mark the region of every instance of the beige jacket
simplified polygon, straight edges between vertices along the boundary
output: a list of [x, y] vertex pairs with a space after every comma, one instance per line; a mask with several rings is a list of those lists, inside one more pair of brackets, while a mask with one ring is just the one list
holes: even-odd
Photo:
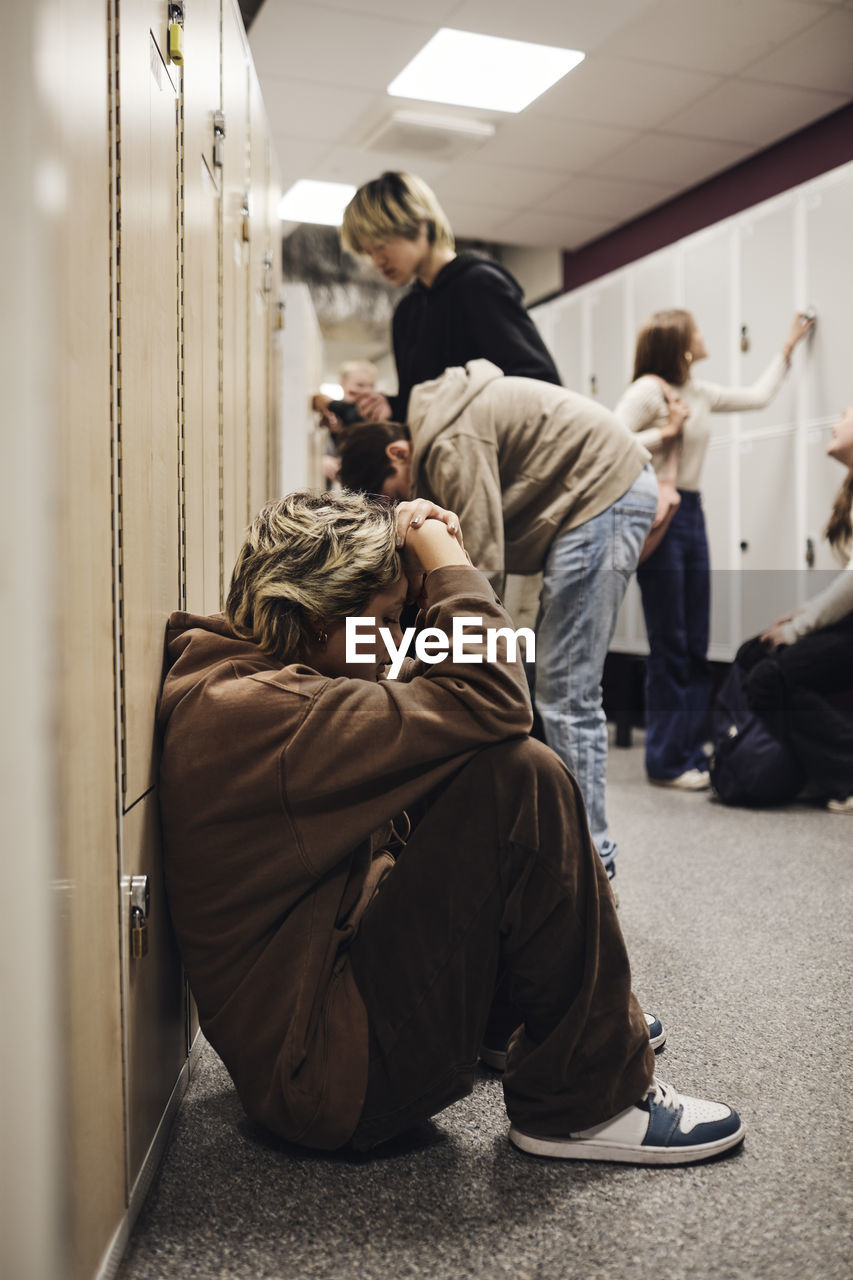
[[500, 592], [505, 572], [525, 574], [539, 573], [554, 537], [602, 513], [629, 489], [651, 457], [641, 443], [603, 406], [564, 388], [528, 378], [506, 377], [489, 361], [480, 359], [449, 369], [439, 378], [413, 388], [408, 419], [413, 441], [412, 491], [458, 513], [467, 550], [475, 564]]

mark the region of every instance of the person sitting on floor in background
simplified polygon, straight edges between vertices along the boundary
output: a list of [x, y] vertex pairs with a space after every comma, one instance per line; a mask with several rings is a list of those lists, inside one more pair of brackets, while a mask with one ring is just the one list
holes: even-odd
[[647, 451], [607, 408], [564, 388], [526, 378], [506, 377], [488, 360], [474, 360], [412, 390], [408, 424], [362, 424], [351, 428], [342, 452], [341, 485], [398, 499], [421, 496], [458, 511], [466, 531], [466, 550], [500, 593], [506, 574], [544, 574], [536, 625], [535, 700], [547, 742], [569, 766], [580, 786], [595, 842], [611, 880], [615, 873], [616, 845], [609, 832], [605, 809], [607, 728], [600, 690], [605, 660], [625, 592], [657, 508], [657, 485]]
[[[503, 983], [521, 1019], [509, 1045], [503, 1086], [512, 1143], [526, 1151], [559, 1158], [666, 1164], [705, 1159], [742, 1141], [744, 1126], [729, 1106], [684, 1097], [656, 1079], [646, 1020], [632, 992], [628, 959], [608, 881], [591, 841], [578, 788], [557, 754], [529, 736], [531, 711], [524, 668], [504, 641], [487, 661], [490, 629], [511, 628], [511, 620], [463, 551], [457, 515], [424, 501], [389, 507], [356, 495], [294, 494], [267, 505], [255, 519], [236, 562], [224, 615], [173, 614], [168, 625], [168, 668], [157, 715], [162, 744], [160, 787], [168, 903], [205, 1036], [224, 1061], [250, 1118], [306, 1147], [370, 1149], [470, 1094], [496, 991]], [[480, 619], [480, 640], [468, 632], [467, 656], [414, 662], [400, 679], [382, 678], [386, 657], [401, 648], [400, 609], [412, 592], [421, 599], [427, 626], [449, 638], [457, 619]], [[348, 641], [353, 618], [361, 630], [359, 662]], [[396, 858], [389, 851], [395, 824], [406, 840]], [[402, 813], [415, 807], [420, 819], [409, 833]]]
[[758, 640], [747, 641], [736, 658], [749, 672], [745, 686], [749, 703], [777, 737], [788, 743], [808, 780], [811, 790], [826, 798], [830, 812], [853, 815], [853, 718], [835, 703], [838, 698], [853, 695], [853, 403], [834, 426], [827, 454], [849, 469], [838, 493], [824, 534], [843, 568], [825, 589], [807, 601], [804, 606], [777, 619]]
[[337, 400], [320, 391], [312, 397], [312, 408], [321, 415], [321, 421], [329, 433], [324, 452], [323, 472], [328, 487], [337, 482], [340, 466], [340, 440], [346, 427], [363, 419], [355, 402], [360, 395], [375, 391], [378, 370], [372, 362], [365, 360], [350, 360], [341, 365], [339, 376], [341, 395]]

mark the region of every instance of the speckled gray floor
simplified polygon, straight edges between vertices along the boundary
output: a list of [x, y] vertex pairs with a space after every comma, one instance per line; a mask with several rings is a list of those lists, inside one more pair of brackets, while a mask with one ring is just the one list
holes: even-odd
[[724, 1099], [742, 1111], [748, 1135], [741, 1151], [711, 1163], [668, 1170], [550, 1162], [524, 1156], [508, 1146], [499, 1078], [484, 1070], [472, 1096], [378, 1157], [359, 1159], [312, 1155], [266, 1140], [246, 1122], [221, 1063], [207, 1046], [174, 1128], [172, 1142], [119, 1272], [119, 1280], [372, 1280], [492, 1278], [519, 1280], [849, 1280], [853, 1273], [851, 926], [853, 899], [853, 819], [801, 805], [774, 813], [727, 809], [706, 797], [653, 789], [645, 782], [637, 734], [633, 749], [611, 751], [608, 797], [610, 823], [622, 847], [618, 881], [637, 994], [664, 1019], [670, 1040], [658, 1060], [658, 1073], [684, 1092]]

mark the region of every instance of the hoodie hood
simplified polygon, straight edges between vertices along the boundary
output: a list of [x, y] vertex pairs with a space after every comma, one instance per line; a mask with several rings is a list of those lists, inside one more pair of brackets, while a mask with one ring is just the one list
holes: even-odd
[[460, 283], [460, 278], [475, 268], [481, 267], [486, 264], [504, 277], [521, 304], [523, 299], [523, 292], [518, 282], [507, 269], [493, 259], [484, 254], [467, 251], [458, 254], [438, 272], [430, 286], [425, 286], [419, 281], [415, 282], [411, 292], [421, 290], [435, 295], [446, 289], [454, 289]]
[[254, 642], [236, 635], [223, 613], [205, 616], [184, 612], [174, 612], [167, 621], [165, 670], [170, 674], [162, 693], [158, 709], [158, 726], [163, 733], [175, 707], [220, 664], [239, 661], [244, 670], [247, 663], [256, 664], [259, 671], [279, 670], [281, 665], [264, 653]]
[[497, 366], [485, 359], [477, 359], [468, 362], [465, 367], [450, 367], [440, 377], [413, 387], [409, 404], [409, 425], [413, 442], [411, 483], [413, 492], [417, 490], [417, 482], [421, 464], [436, 437], [463, 413], [471, 403], [488, 385], [504, 376]]

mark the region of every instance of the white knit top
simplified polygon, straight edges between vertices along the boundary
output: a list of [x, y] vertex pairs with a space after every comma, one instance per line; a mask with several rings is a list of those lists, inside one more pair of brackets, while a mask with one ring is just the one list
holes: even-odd
[[[782, 384], [789, 364], [780, 352], [751, 387], [729, 388], [691, 378], [683, 386], [671, 388], [686, 402], [689, 409], [678, 450], [677, 487], [684, 490], [697, 491], [700, 487], [701, 473], [711, 434], [710, 414], [763, 408], [772, 401]], [[615, 408], [616, 415], [631, 430], [638, 433], [640, 440], [651, 453], [656, 472], [662, 474], [668, 454], [660, 429], [669, 419], [669, 410], [660, 380], [646, 374], [628, 387]]]

